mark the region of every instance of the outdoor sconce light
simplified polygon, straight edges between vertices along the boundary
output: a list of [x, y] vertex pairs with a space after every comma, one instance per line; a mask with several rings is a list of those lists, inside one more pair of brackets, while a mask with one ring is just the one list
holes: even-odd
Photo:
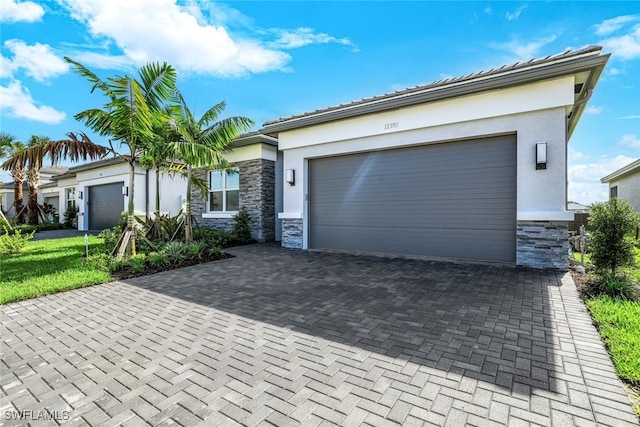
[[293, 169], [287, 169], [286, 172], [286, 181], [289, 185], [294, 186], [295, 184], [295, 170]]
[[540, 142], [536, 144], [536, 170], [542, 170], [547, 169], [547, 142]]
[[83, 191], [79, 191], [78, 194], [78, 199], [81, 200], [83, 199]]
[[123, 186], [122, 189], [122, 195], [127, 196], [128, 196], [128, 186]]

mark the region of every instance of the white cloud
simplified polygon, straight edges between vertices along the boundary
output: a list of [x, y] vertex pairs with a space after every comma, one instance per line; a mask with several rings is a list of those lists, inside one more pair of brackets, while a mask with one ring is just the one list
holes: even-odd
[[33, 45], [27, 45], [24, 41], [16, 39], [11, 39], [4, 42], [4, 47], [13, 53], [13, 58], [2, 58], [3, 67], [7, 67], [3, 74], [6, 77], [5, 73], [11, 76], [16, 71], [21, 69], [25, 70], [26, 74], [41, 82], [51, 77], [66, 73], [69, 68], [68, 64], [54, 54], [49, 45], [37, 43]]
[[521, 14], [526, 8], [528, 6], [524, 5], [511, 12], [507, 12], [504, 17], [509, 21], [517, 20]]
[[633, 134], [624, 134], [618, 142], [617, 145], [618, 145], [622, 147], [633, 149], [640, 149], [640, 140], [637, 135]]
[[603, 111], [603, 107], [600, 106], [590, 105], [586, 107], [585, 112], [587, 114], [595, 115], [599, 114]]
[[36, 3], [30, 1], [22, 2], [17, 2], [14, 0], [0, 0], [0, 22], [8, 23], [21, 22], [33, 22], [40, 21], [45, 12], [43, 8]]
[[43, 122], [49, 124], [57, 124], [63, 121], [66, 117], [65, 113], [56, 110], [49, 106], [38, 106], [35, 102], [26, 88], [23, 88], [19, 81], [13, 80], [6, 86], [0, 86], [0, 111], [9, 116]]
[[488, 15], [492, 15], [493, 13], [493, 9], [489, 6], [488, 6], [483, 9], [483, 12]]
[[625, 15], [605, 20], [601, 23], [594, 26], [596, 35], [605, 36], [610, 34], [622, 28], [626, 24], [630, 22], [634, 22], [640, 18], [640, 15]]
[[600, 44], [605, 48], [609, 50], [613, 53], [614, 57], [618, 57], [627, 60], [640, 58], [640, 24], [634, 26], [634, 28], [627, 34], [615, 37], [613, 37], [600, 41]]
[[621, 118], [621, 119], [628, 120], [640, 119], [640, 115], [630, 115], [622, 117]]
[[358, 51], [358, 48], [347, 38], [337, 38], [324, 33], [315, 33], [313, 29], [309, 28], [299, 28], [294, 30], [273, 29], [272, 31], [277, 35], [277, 39], [269, 44], [271, 47], [279, 49], [290, 49], [297, 48], [312, 44], [319, 44], [336, 43], [351, 47], [353, 51]]
[[608, 186], [599, 180], [637, 159], [623, 155], [619, 155], [614, 157], [604, 156], [595, 159], [569, 147], [568, 172], [568, 199], [584, 204], [588, 205], [595, 202], [602, 202], [608, 200]]
[[229, 76], [240, 75], [250, 72], [263, 72], [282, 68], [291, 58], [287, 53], [263, 47], [259, 42], [247, 39], [233, 39], [224, 27], [217, 25], [208, 25], [201, 22], [202, 17], [193, 15], [193, 4], [187, 10], [177, 5], [174, 0], [113, 0], [106, 2], [102, 0], [61, 0], [70, 12], [72, 17], [86, 25], [94, 38], [111, 38], [129, 61], [138, 66], [154, 61], [167, 61], [181, 70]]
[[507, 52], [514, 57], [514, 60], [522, 61], [531, 59], [537, 57], [541, 49], [545, 46], [551, 43], [557, 39], [557, 35], [552, 35], [545, 37], [536, 39], [531, 41], [525, 42], [515, 39], [509, 42], [503, 43], [492, 43], [490, 47]]

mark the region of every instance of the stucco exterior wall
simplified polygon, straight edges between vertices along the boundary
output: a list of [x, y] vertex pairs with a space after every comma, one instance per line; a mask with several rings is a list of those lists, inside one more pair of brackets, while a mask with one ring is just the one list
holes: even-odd
[[[517, 221], [570, 221], [574, 215], [566, 210], [567, 175], [566, 166], [567, 114], [574, 102], [574, 78], [569, 76], [531, 84], [363, 116], [296, 129], [279, 133], [279, 148], [284, 152], [283, 169], [294, 169], [296, 174], [296, 186], [283, 185], [283, 207], [278, 217], [283, 220], [302, 221], [301, 248], [308, 249], [308, 159], [375, 150], [381, 150], [507, 134], [515, 134], [517, 138]], [[535, 147], [538, 142], [547, 142], [547, 170], [535, 170]]]
[[609, 182], [609, 188], [616, 186], [618, 187], [618, 198], [624, 199], [630, 203], [637, 212], [640, 212], [640, 171], [634, 171], [634, 173], [630, 173], [626, 175]]

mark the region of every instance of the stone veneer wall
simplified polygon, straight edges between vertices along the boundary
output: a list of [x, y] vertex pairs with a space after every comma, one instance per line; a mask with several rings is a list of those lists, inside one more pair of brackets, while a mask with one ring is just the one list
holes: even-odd
[[303, 229], [303, 223], [302, 219], [282, 219], [282, 241], [281, 246], [285, 248], [296, 249], [302, 249], [303, 245], [303, 239], [302, 235]]
[[546, 221], [518, 221], [516, 233], [516, 264], [520, 266], [538, 268], [552, 268], [564, 271], [568, 270], [568, 222]]
[[[246, 207], [251, 219], [251, 230], [253, 238], [260, 242], [275, 240], [275, 162], [263, 159], [256, 159], [232, 163], [231, 166], [239, 168], [240, 176], [239, 202], [241, 208]], [[192, 212], [199, 224], [212, 228], [232, 230], [234, 222], [232, 218], [203, 218], [202, 214], [207, 212], [208, 204], [208, 198], [203, 198], [200, 190], [193, 188], [192, 193]], [[208, 181], [208, 170], [200, 169], [193, 172], [197, 177]]]

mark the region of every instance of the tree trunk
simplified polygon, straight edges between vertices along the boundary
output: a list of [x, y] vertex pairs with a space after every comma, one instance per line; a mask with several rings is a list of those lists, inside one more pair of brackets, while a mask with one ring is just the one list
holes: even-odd
[[23, 197], [23, 183], [25, 179], [25, 170], [21, 167], [14, 167], [11, 173], [14, 183], [14, 197], [15, 217], [14, 219], [16, 224], [24, 224], [24, 217], [23, 212], [24, 208]]
[[135, 176], [135, 160], [132, 155], [129, 161], [129, 181], [128, 196], [129, 198], [127, 212], [127, 226], [124, 232], [124, 236], [117, 251], [117, 259], [121, 259], [124, 255], [136, 255], [136, 246], [135, 242], [137, 229], [135, 224], [134, 207], [134, 198], [135, 194], [134, 190]]
[[188, 244], [193, 242], [193, 238], [191, 206], [191, 188], [192, 168], [189, 163], [187, 166], [187, 190], [185, 208], [185, 240]]
[[32, 167], [30, 166], [27, 172], [28, 192], [28, 221], [29, 225], [38, 225], [38, 203], [37, 196], [38, 198], [39, 178], [39, 164], [35, 163]]

